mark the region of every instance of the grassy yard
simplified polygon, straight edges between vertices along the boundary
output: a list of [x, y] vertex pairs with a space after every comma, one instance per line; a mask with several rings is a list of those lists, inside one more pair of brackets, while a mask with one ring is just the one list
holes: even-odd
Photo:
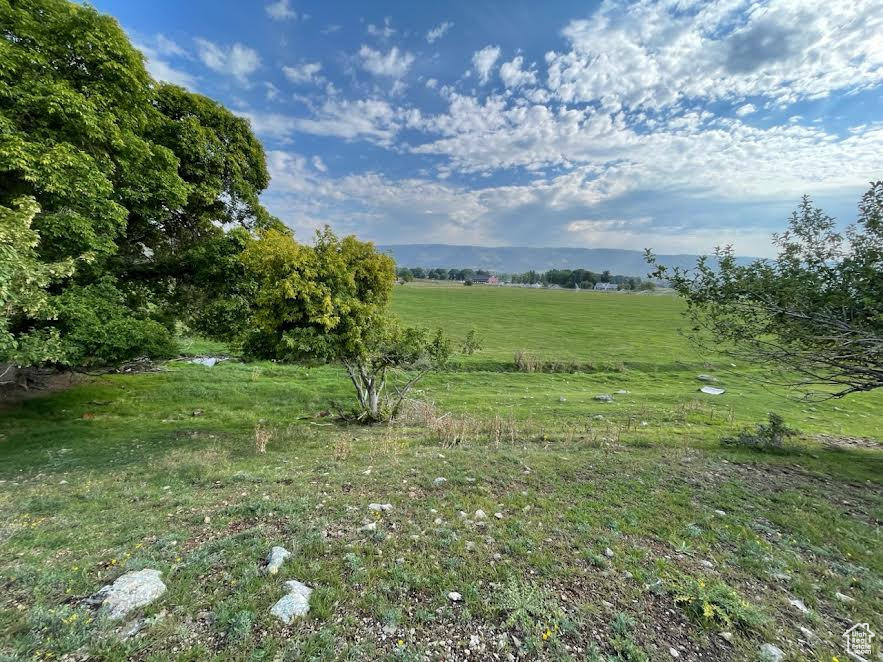
[[[351, 396], [341, 369], [227, 361], [210, 368], [174, 360], [157, 372], [104, 376], [0, 410], [0, 659], [287, 660], [316, 659], [429, 659], [672, 660], [734, 660], [757, 660], [761, 644], [774, 643], [792, 660], [848, 660], [840, 634], [856, 622], [866, 622], [883, 638], [883, 567], [880, 523], [883, 518], [883, 396], [871, 394], [811, 405], [763, 385], [764, 369], [700, 355], [678, 334], [680, 304], [672, 297], [476, 287], [405, 287], [395, 290], [394, 309], [405, 319], [459, 334], [476, 327], [485, 348], [449, 372], [430, 376], [418, 388], [425, 419], [450, 421], [450, 426], [424, 425], [417, 414], [390, 426], [346, 426], [323, 414]], [[169, 591], [139, 614], [141, 630], [128, 638], [84, 600], [128, 569], [160, 569]], [[721, 438], [763, 419], [773, 410], [802, 433], [791, 453], [763, 454], [719, 445]], [[290, 578], [314, 587], [309, 617], [286, 627], [268, 613]], [[283, 545], [293, 554], [276, 577], [262, 573], [262, 561], [272, 545]], [[512, 358], [523, 350], [546, 369], [578, 372], [518, 372]], [[711, 397], [697, 392], [700, 372], [714, 376], [727, 393]], [[223, 352], [217, 344], [187, 341], [190, 354]], [[375, 514], [367, 504], [389, 502], [393, 509]], [[598, 394], [614, 394], [613, 403], [595, 401]]]

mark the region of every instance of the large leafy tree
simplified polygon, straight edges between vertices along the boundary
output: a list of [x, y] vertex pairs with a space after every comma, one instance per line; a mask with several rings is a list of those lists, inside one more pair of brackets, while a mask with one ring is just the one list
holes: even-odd
[[[249, 323], [244, 335], [244, 348], [250, 355], [284, 361], [319, 360], [340, 362], [345, 368], [356, 391], [359, 420], [379, 421], [394, 415], [410, 388], [428, 371], [444, 366], [452, 354], [452, 343], [440, 332], [430, 336], [425, 330], [402, 326], [389, 312], [389, 301], [395, 278], [395, 264], [389, 256], [377, 252], [373, 245], [350, 236], [340, 239], [327, 228], [318, 233], [312, 246], [297, 243], [288, 231], [271, 229], [249, 244], [242, 255], [242, 261], [256, 288]], [[470, 352], [476, 345], [471, 336], [465, 349]]]
[[760, 260], [746, 266], [739, 265], [730, 246], [716, 250], [717, 267], [703, 257], [692, 271], [656, 265], [655, 277], [667, 279], [687, 303], [687, 314], [693, 323], [693, 336], [700, 344], [742, 359], [762, 363], [777, 369], [774, 381], [793, 387], [809, 396], [827, 398], [883, 387], [883, 182], [873, 183], [859, 204], [858, 220], [840, 234], [835, 221], [805, 197], [790, 219], [788, 230], [773, 239], [779, 250], [776, 260]]
[[0, 0], [0, 207], [17, 210], [22, 199], [32, 200], [36, 206], [29, 227], [36, 236], [29, 258], [46, 267], [64, 263], [72, 268], [41, 281], [49, 314], [3, 303], [9, 312], [4, 329], [15, 344], [24, 339], [53, 339], [55, 349], [16, 354], [0, 349], [0, 360], [24, 364], [44, 362], [75, 366], [118, 362], [139, 354], [164, 354], [172, 350], [169, 328], [185, 312], [213, 304], [205, 292], [222, 292], [221, 288], [203, 287], [218, 272], [196, 273], [206, 261], [192, 258], [223, 250], [235, 256], [243, 247], [225, 236], [232, 226], [257, 227], [273, 223], [257, 199], [268, 180], [263, 150], [245, 121], [210, 100], [177, 87], [157, 84], [147, 74], [142, 57], [112, 18], [67, 0]]

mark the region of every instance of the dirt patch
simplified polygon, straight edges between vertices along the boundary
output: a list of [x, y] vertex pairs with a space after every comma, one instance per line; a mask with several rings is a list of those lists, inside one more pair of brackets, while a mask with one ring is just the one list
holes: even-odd
[[813, 438], [819, 442], [828, 446], [841, 449], [858, 449], [883, 450], [883, 443], [877, 440], [866, 437], [833, 436], [831, 435], [817, 435]]

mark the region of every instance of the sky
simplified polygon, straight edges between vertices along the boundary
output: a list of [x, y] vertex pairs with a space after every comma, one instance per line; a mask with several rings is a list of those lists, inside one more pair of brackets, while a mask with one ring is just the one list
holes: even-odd
[[249, 120], [265, 146], [272, 181], [261, 199], [305, 241], [322, 225], [383, 244], [436, 243], [500, 246], [650, 248], [662, 253], [708, 253], [717, 245], [732, 244], [740, 255], [773, 256], [770, 234], [781, 230], [804, 193], [844, 224], [855, 219], [857, 202], [870, 181], [883, 176], [883, 0], [690, 0], [574, 2], [471, 1], [467, 2], [315, 2], [308, 0], [93, 0], [93, 6], [116, 17], [145, 57], [152, 76], [210, 96]]

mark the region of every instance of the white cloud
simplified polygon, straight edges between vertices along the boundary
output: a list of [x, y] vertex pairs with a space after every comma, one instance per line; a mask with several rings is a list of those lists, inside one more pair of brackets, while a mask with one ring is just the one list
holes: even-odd
[[280, 92], [278, 88], [272, 82], [266, 81], [264, 83], [266, 98], [269, 101], [273, 101], [279, 98]]
[[571, 21], [562, 32], [571, 49], [565, 53], [548, 52], [549, 86], [560, 100], [571, 102], [598, 100], [628, 108], [662, 109], [686, 100], [716, 100], [763, 96], [782, 106], [799, 100], [825, 97], [835, 90], [862, 90], [883, 81], [883, 50], [879, 39], [883, 17], [878, 0], [769, 0], [763, 3], [738, 0], [714, 3], [661, 1], [628, 4], [623, 0], [606, 0], [591, 18]]
[[299, 84], [308, 83], [321, 83], [324, 79], [318, 75], [322, 68], [321, 63], [316, 62], [312, 63], [305, 63], [295, 66], [283, 66], [282, 70], [286, 78], [293, 83]]
[[182, 86], [189, 89], [196, 89], [196, 76], [172, 64], [169, 58], [187, 59], [191, 58], [190, 54], [182, 47], [174, 41], [162, 34], [157, 34], [154, 38], [141, 41], [137, 38], [133, 39], [134, 45], [145, 56], [147, 69], [151, 76], [156, 80]]
[[500, 77], [504, 84], [508, 88], [516, 88], [523, 85], [531, 85], [536, 84], [536, 76], [535, 72], [522, 69], [523, 60], [523, 56], [517, 56], [510, 61], [503, 63], [500, 67]]
[[312, 158], [312, 163], [314, 168], [319, 171], [324, 173], [327, 172], [327, 167], [324, 163], [320, 156], [314, 155]]
[[383, 26], [377, 26], [373, 24], [369, 24], [367, 27], [367, 31], [369, 35], [383, 39], [388, 39], [394, 35], [397, 31], [391, 25], [391, 21], [390, 17], [385, 17]]
[[754, 113], [756, 111], [756, 107], [753, 104], [749, 103], [741, 106], [735, 110], [735, 114], [740, 117]]
[[208, 40], [197, 38], [196, 42], [200, 59], [207, 67], [217, 72], [230, 75], [243, 83], [248, 82], [248, 76], [259, 68], [261, 61], [260, 57], [256, 51], [239, 43], [235, 43], [230, 47], [219, 46]]
[[384, 76], [398, 79], [403, 77], [409, 70], [415, 59], [411, 52], [401, 51], [396, 47], [391, 48], [386, 54], [362, 44], [358, 54], [361, 59], [361, 65], [364, 70], [376, 76]]
[[426, 41], [431, 44], [443, 37], [454, 25], [454, 23], [449, 21], [443, 21], [442, 23], [428, 31], [426, 35]]
[[265, 6], [266, 12], [271, 19], [279, 21], [293, 19], [297, 19], [297, 12], [290, 7], [290, 0], [278, 0]]
[[436, 89], [438, 85], [438, 80], [434, 78], [430, 78], [426, 80], [425, 86], [430, 89]]
[[474, 53], [472, 59], [473, 66], [479, 77], [479, 81], [482, 85], [488, 82], [492, 70], [501, 53], [500, 47], [496, 46], [486, 46], [486, 47]]

